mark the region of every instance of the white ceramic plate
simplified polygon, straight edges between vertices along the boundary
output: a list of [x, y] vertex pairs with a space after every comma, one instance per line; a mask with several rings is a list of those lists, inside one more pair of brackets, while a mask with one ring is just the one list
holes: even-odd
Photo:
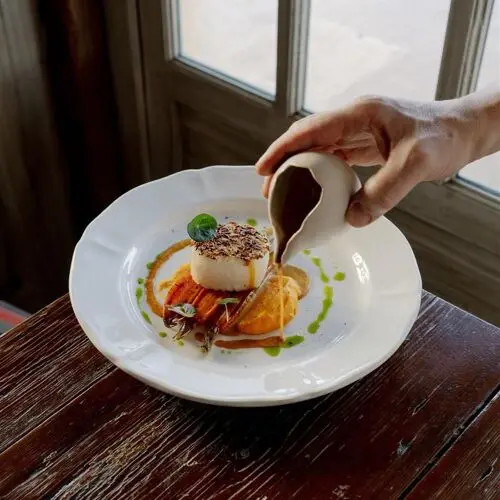
[[[158, 334], [166, 330], [160, 318], [155, 317], [141, 301], [141, 306], [153, 322], [146, 323], [136, 299], [137, 281], [147, 275], [147, 264], [161, 251], [176, 241], [186, 238], [186, 223], [200, 212], [212, 213], [219, 221], [256, 219], [261, 227], [267, 226], [267, 202], [260, 195], [261, 180], [251, 167], [215, 166], [195, 171], [186, 171], [137, 187], [119, 198], [89, 225], [75, 249], [70, 274], [70, 295], [74, 311], [83, 329], [95, 346], [119, 368], [148, 384], [161, 390], [184, 398], [221, 405], [256, 406], [284, 404], [312, 398], [340, 388], [366, 375], [387, 360], [402, 343], [416, 318], [421, 298], [421, 279], [413, 253], [406, 239], [394, 225], [383, 218], [363, 230], [350, 230], [342, 240], [321, 248], [311, 249], [311, 256], [301, 254], [293, 263], [307, 270], [312, 280], [311, 292], [300, 302], [298, 315], [286, 328], [286, 335], [304, 335], [305, 341], [272, 357], [260, 348], [227, 352], [214, 347], [208, 355], [203, 355], [193, 341], [186, 340], [182, 347]], [[321, 311], [325, 285], [334, 288], [333, 305], [316, 334], [307, 333], [307, 329]], [[180, 264], [189, 260], [189, 249], [175, 255], [163, 268], [160, 278], [168, 276]], [[329, 281], [326, 285], [320, 278], [319, 268], [312, 261], [312, 256], [319, 257]], [[345, 281], [336, 281], [331, 278], [338, 272], [345, 273]]]

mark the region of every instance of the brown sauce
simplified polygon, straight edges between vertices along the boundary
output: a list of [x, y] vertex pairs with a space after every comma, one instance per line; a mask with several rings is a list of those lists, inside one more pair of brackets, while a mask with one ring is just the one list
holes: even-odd
[[255, 265], [253, 261], [250, 261], [248, 266], [249, 280], [249, 286], [251, 289], [255, 288]]
[[277, 249], [275, 261], [280, 264], [282, 254], [288, 241], [300, 228], [305, 219], [318, 204], [322, 193], [322, 189], [309, 170], [305, 168], [291, 166], [280, 175], [279, 180], [281, 187], [273, 199], [274, 206], [272, 208], [278, 219], [283, 233], [281, 240], [282, 242], [281, 247]]

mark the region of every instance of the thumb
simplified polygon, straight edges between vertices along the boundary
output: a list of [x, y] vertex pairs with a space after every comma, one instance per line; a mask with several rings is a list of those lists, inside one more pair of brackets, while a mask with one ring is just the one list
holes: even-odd
[[370, 177], [361, 189], [352, 197], [346, 213], [346, 221], [354, 227], [364, 227], [394, 207], [420, 182], [425, 179], [425, 171], [427, 166], [426, 155], [419, 147], [414, 144], [410, 146], [400, 144], [390, 155], [387, 162], [377, 173]]

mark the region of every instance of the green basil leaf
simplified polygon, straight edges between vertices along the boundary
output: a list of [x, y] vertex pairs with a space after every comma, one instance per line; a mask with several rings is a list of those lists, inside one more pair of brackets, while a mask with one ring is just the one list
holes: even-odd
[[174, 306], [170, 306], [168, 309], [171, 311], [176, 313], [184, 317], [189, 318], [193, 318], [196, 314], [196, 309], [192, 304], [186, 303], [181, 303], [183, 304], [178, 304]]
[[189, 223], [187, 227], [187, 231], [191, 239], [197, 242], [201, 242], [206, 241], [211, 239], [215, 236], [218, 224], [215, 218], [208, 214], [199, 214]]

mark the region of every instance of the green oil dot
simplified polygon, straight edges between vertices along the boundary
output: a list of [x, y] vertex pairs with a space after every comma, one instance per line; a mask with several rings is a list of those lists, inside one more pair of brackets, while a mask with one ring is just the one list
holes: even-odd
[[253, 227], [256, 227], [257, 226], [257, 222], [256, 219], [252, 218], [248, 218], [250, 219], [247, 219], [247, 224]]
[[149, 316], [145, 311], [141, 311], [141, 314], [144, 319], [147, 323], [152, 324], [152, 322]]
[[311, 255], [311, 251], [308, 249], [304, 250], [303, 249], [303, 254], [307, 256]]
[[308, 333], [313, 334], [317, 333], [318, 330], [320, 325], [319, 321], [315, 321], [309, 324], [307, 329]]
[[135, 291], [135, 294], [137, 302], [139, 303], [143, 295], [143, 289], [141, 287], [137, 287]]
[[336, 281], [344, 281], [346, 276], [344, 272], [336, 272], [333, 278]]
[[275, 357], [279, 355], [280, 354], [281, 348], [279, 347], [267, 347], [262, 349], [270, 356]]
[[300, 344], [304, 341], [304, 337], [300, 335], [296, 335], [288, 337], [287, 337], [283, 343], [280, 347], [285, 348], [290, 348]]
[[181, 347], [185, 346], [184, 345], [184, 341], [181, 339], [180, 338], [177, 342], [177, 346], [178, 345]]
[[146, 281], [142, 278], [138, 278], [137, 281], [138, 284], [140, 285], [144, 284], [144, 281]]
[[147, 263], [146, 267], [147, 267], [148, 270], [151, 270], [154, 264], [153, 260], [152, 262]]
[[279, 346], [262, 348], [269, 355], [273, 357], [278, 356], [283, 348], [287, 349], [295, 346], [300, 344], [304, 341], [304, 337], [300, 335], [296, 335], [285, 338], [285, 341]]
[[162, 331], [163, 332], [159, 332], [158, 334], [161, 338], [165, 338], [167, 337], [167, 333]]

